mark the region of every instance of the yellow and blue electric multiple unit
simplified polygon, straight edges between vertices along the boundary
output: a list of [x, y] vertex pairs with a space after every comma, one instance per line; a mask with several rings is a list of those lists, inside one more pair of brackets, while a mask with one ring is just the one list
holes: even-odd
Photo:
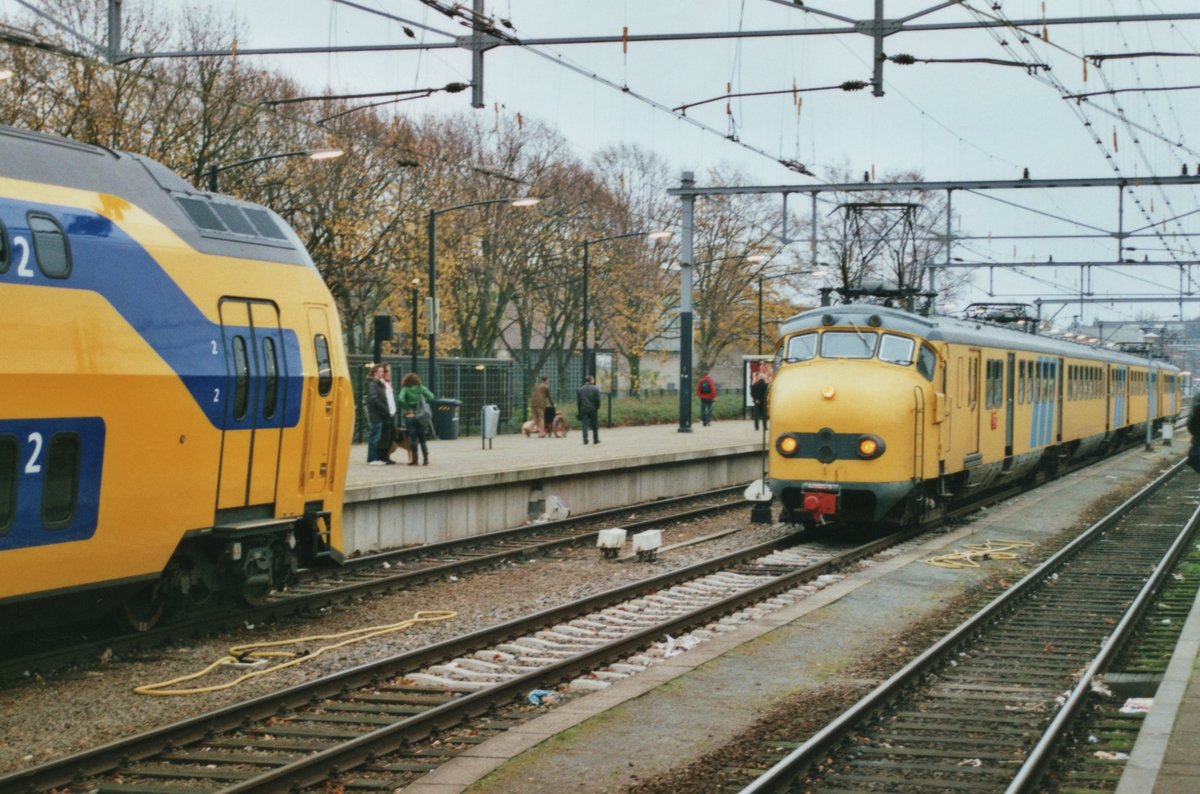
[[203, 602], [216, 592], [231, 591], [253, 603], [284, 582], [298, 566], [340, 557], [342, 504], [354, 410], [339, 320], [331, 294], [295, 233], [276, 214], [260, 206], [197, 190], [164, 166], [141, 156], [0, 127], [0, 604], [0, 626], [10, 629], [121, 606], [132, 624], [148, 627], [172, 601]]
[[923, 315], [875, 305], [849, 304], [818, 308], [792, 317], [781, 328], [769, 398], [770, 442], [768, 474], [772, 495], [782, 503], [781, 520], [804, 524], [872, 525], [886, 522], [908, 524], [975, 489], [1056, 472], [1069, 459], [1112, 452], [1174, 417], [1181, 410], [1179, 368], [1139, 356], [1040, 336], [995, 324]]

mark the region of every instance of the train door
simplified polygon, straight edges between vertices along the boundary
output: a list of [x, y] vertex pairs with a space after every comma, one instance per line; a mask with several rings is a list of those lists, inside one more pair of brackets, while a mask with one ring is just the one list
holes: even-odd
[[330, 467], [333, 445], [335, 441], [333, 430], [335, 402], [333, 368], [329, 338], [329, 323], [326, 309], [322, 307], [310, 307], [308, 311], [309, 341], [316, 363], [316, 376], [315, 383], [307, 379], [304, 386], [306, 427], [306, 440], [304, 474], [304, 492], [307, 497], [319, 497], [328, 490], [332, 474]]
[[1148, 376], [1149, 380], [1148, 387], [1148, 417], [1154, 418], [1158, 416], [1159, 399], [1158, 394], [1159, 373], [1151, 366]]
[[969, 428], [968, 432], [970, 437], [966, 454], [975, 454], [979, 452], [980, 444], [980, 429], [981, 415], [980, 404], [981, 350], [973, 348], [968, 351], [968, 362], [967, 407]]
[[1064, 396], [1066, 379], [1063, 359], [1059, 357], [1053, 365], [1055, 381], [1054, 391], [1057, 410], [1054, 422], [1055, 428], [1054, 443], [1061, 443], [1063, 438]]
[[1127, 424], [1128, 387], [1128, 369], [1124, 367], [1117, 367], [1114, 371], [1113, 399], [1113, 417], [1112, 424], [1113, 428], [1121, 428]]
[[280, 364], [283, 347], [277, 306], [269, 302], [226, 298], [219, 305], [226, 376], [224, 389], [216, 395], [224, 407], [217, 503], [218, 510], [274, 503], [277, 478], [283, 400]]
[[1011, 457], [1013, 453], [1013, 446], [1015, 403], [1015, 383], [1017, 370], [1014, 353], [1009, 353], [1007, 357], [1005, 379], [1005, 457]]

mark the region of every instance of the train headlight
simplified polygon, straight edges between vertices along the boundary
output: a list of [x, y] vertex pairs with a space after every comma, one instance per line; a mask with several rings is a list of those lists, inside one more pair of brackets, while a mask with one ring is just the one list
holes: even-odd
[[794, 436], [786, 435], [780, 438], [777, 443], [777, 447], [780, 453], [786, 456], [794, 455], [798, 448], [798, 441]]
[[857, 443], [857, 452], [860, 458], [869, 460], [874, 459], [882, 455], [885, 449], [885, 445], [882, 439], [877, 436], [871, 435], [865, 435], [860, 437]]

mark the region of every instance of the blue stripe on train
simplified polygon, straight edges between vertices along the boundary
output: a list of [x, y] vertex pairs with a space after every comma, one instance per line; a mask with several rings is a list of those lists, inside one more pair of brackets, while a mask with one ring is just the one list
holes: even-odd
[[[58, 207], [39, 203], [0, 199], [0, 220], [6, 228], [6, 244], [11, 260], [19, 258], [13, 242], [17, 236], [23, 237], [29, 250], [29, 276], [20, 275], [17, 261], [9, 261], [8, 271], [0, 274], [0, 282], [52, 288], [91, 291], [103, 296], [180, 378], [210, 422], [219, 429], [248, 429], [250, 421], [226, 423], [227, 375], [223, 356], [212, 355], [212, 342], [223, 343], [221, 326], [208, 320], [203, 313], [143, 247], [105, 217], [73, 208]], [[70, 276], [64, 279], [47, 278], [33, 262], [32, 238], [26, 215], [31, 210], [56, 217], [68, 234], [73, 264]], [[283, 409], [271, 421], [258, 421], [258, 427], [293, 427], [299, 422], [302, 378], [299, 341], [294, 330], [283, 328], [282, 333], [286, 366], [280, 369], [288, 374]], [[218, 389], [223, 398], [213, 402]]]
[[[0, 483], [16, 483], [15, 494], [5, 494], [4, 514], [0, 514], [0, 550], [21, 548], [90, 539], [97, 528], [106, 432], [105, 421], [99, 417], [0, 420], [0, 444], [5, 448], [0, 460], [15, 467], [15, 472], [0, 471]], [[68, 466], [62, 459], [52, 464], [50, 453], [56, 441], [78, 442], [78, 477], [71, 469], [56, 471], [55, 484], [57, 491], [47, 502], [46, 478], [52, 466]], [[77, 486], [72, 500], [69, 488], [73, 485]], [[48, 521], [46, 510], [52, 511]], [[69, 516], [55, 514], [69, 512]]]

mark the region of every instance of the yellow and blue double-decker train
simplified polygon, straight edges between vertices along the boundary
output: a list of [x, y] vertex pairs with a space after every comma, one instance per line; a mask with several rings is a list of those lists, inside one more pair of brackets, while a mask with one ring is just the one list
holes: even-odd
[[203, 602], [217, 592], [233, 592], [253, 604], [300, 566], [342, 555], [341, 510], [354, 410], [341, 331], [332, 296], [297, 236], [279, 216], [260, 206], [197, 190], [164, 166], [142, 156], [0, 127], [0, 627], [10, 630], [120, 608], [133, 625], [147, 627], [173, 602]]
[[1032, 334], [997, 324], [920, 314], [877, 305], [848, 304], [822, 307], [793, 316], [781, 326], [769, 399], [770, 443], [768, 469], [771, 493], [782, 504], [781, 520], [808, 525], [857, 526], [913, 522], [977, 489], [1054, 473], [1069, 460], [1114, 451], [1174, 417], [1180, 411], [1180, 374], [1176, 366], [1135, 355]]

